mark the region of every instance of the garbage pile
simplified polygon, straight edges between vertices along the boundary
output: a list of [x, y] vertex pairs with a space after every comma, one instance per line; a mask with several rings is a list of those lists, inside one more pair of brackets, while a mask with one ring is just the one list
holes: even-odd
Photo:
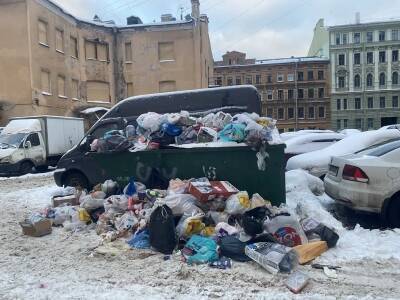
[[[231, 267], [233, 261], [245, 262], [253, 260], [270, 273], [290, 273], [295, 270], [297, 265], [307, 263], [337, 244], [339, 237], [336, 233], [318, 220], [309, 218], [299, 219], [288, 211], [284, 206], [276, 207], [256, 193], [250, 197], [246, 191], [240, 191], [227, 181], [210, 181], [206, 178], [186, 180], [172, 179], [167, 190], [148, 189], [141, 182], [135, 182], [132, 177], [127, 186], [121, 189], [116, 182], [109, 180], [96, 186], [89, 192], [68, 188], [65, 193], [52, 199], [52, 205], [39, 213], [34, 213], [29, 219], [33, 227], [47, 219], [54, 226], [62, 226], [67, 230], [77, 231], [93, 227], [104, 242], [110, 242], [123, 237], [133, 249], [151, 249], [168, 256], [179, 250], [187, 264], [207, 264], [211, 267], [223, 269]], [[297, 278], [302, 278], [303, 283], [307, 282], [307, 276], [301, 273], [294, 273]], [[299, 292], [299, 287], [291, 286], [291, 290]], [[294, 277], [288, 282], [297, 282]]]
[[196, 118], [192, 116], [186, 110], [179, 113], [161, 114], [150, 112], [141, 115], [131, 124], [127, 125], [124, 130], [113, 130], [105, 133], [103, 137], [94, 140], [91, 144], [91, 151], [100, 152], [137, 151], [160, 149], [182, 145], [220, 142], [225, 143], [229, 142], [236, 143], [244, 143], [258, 150], [263, 145], [268, 144], [276, 144], [281, 143], [280, 137], [276, 125], [276, 121], [270, 118], [262, 117], [255, 113], [250, 114], [246, 113], [238, 114], [233, 116], [228, 113], [221, 112], [208, 114], [203, 117]]

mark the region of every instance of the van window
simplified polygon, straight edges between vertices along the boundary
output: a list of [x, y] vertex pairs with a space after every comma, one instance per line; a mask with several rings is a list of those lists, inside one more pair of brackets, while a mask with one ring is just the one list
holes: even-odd
[[34, 134], [30, 134], [26, 140], [26, 141], [30, 141], [32, 147], [36, 146], [40, 146], [40, 140], [38, 134], [39, 133], [32, 133]]
[[97, 128], [91, 133], [91, 137], [94, 139], [102, 138], [106, 132], [114, 130], [119, 130], [119, 127], [117, 123], [106, 123]]

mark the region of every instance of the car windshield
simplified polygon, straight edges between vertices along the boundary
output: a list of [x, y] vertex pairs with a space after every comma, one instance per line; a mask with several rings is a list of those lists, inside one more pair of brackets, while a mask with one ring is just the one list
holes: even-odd
[[0, 147], [4, 148], [13, 147], [18, 147], [21, 143], [22, 141], [26, 136], [28, 134], [24, 133], [19, 133], [15, 134], [12, 134], [0, 135]]
[[358, 153], [364, 152], [368, 153], [367, 151], [372, 149], [376, 149], [378, 147], [383, 146], [396, 141], [400, 141], [400, 139], [389, 139], [391, 140], [387, 140], [383, 142], [382, 142], [372, 145], [371, 145], [356, 152], [354, 153], [356, 154], [360, 154]]
[[397, 140], [383, 145], [377, 146], [379, 147], [374, 148], [367, 152], [365, 154], [369, 156], [374, 156], [379, 157], [384, 155], [400, 147], [400, 139]]

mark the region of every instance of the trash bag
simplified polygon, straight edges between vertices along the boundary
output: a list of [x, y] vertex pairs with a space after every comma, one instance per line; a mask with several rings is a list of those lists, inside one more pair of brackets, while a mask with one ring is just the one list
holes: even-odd
[[149, 228], [150, 244], [153, 248], [160, 252], [164, 254], [172, 254], [173, 251], [177, 244], [177, 240], [176, 236], [174, 219], [172, 211], [167, 205], [163, 205], [156, 208], [151, 214], [148, 228]]
[[175, 143], [175, 139], [174, 136], [171, 136], [162, 131], [159, 131], [152, 133], [149, 138], [149, 139], [152, 143], [156, 143], [159, 144], [160, 147], [169, 145]]
[[218, 260], [217, 245], [213, 239], [197, 235], [193, 235], [187, 243], [186, 242], [185, 248], [192, 250], [193, 255], [184, 255], [186, 259], [189, 264], [196, 264], [209, 263]]
[[140, 127], [146, 130], [151, 132], [155, 132], [159, 130], [160, 128], [161, 122], [160, 124], [161, 115], [157, 113], [153, 112], [149, 112], [139, 116], [137, 119], [137, 122]]
[[150, 248], [149, 231], [148, 229], [142, 229], [144, 230], [139, 230], [133, 235], [131, 239], [127, 240], [127, 242], [132, 248], [141, 249], [146, 249]]
[[193, 216], [185, 217], [185, 216], [181, 218], [176, 228], [178, 233], [179, 238], [187, 238], [195, 234], [200, 234], [203, 229], [205, 228], [205, 224], [201, 221], [204, 216], [205, 215], [201, 213]]
[[246, 243], [242, 242], [238, 239], [236, 237], [230, 236], [226, 236], [221, 238], [220, 243], [220, 252], [222, 256], [225, 256], [230, 258], [236, 261], [242, 262], [246, 262], [251, 260], [247, 255], [246, 257], [245, 251]]
[[112, 210], [117, 213], [121, 213], [125, 212], [128, 208], [128, 197], [127, 197], [124, 195], [113, 195], [106, 199], [104, 203], [104, 208], [106, 212], [110, 212]]
[[102, 207], [104, 204], [105, 200], [101, 198], [94, 198], [92, 194], [90, 194], [80, 198], [80, 207], [84, 208], [89, 211], [89, 210], [93, 210]]
[[213, 129], [208, 127], [201, 127], [198, 133], [197, 138], [197, 142], [200, 143], [216, 142], [218, 137], [218, 133]]
[[168, 189], [167, 191], [168, 195], [179, 194], [184, 194], [187, 190], [189, 183], [187, 180], [173, 179], [171, 179], [169, 183]]
[[135, 178], [131, 177], [128, 184], [124, 190], [124, 194], [129, 197], [133, 197], [132, 196], [137, 193], [137, 192], [135, 184], [134, 179]]
[[183, 215], [185, 218], [191, 216], [197, 215], [199, 214], [203, 214], [202, 210], [198, 207], [195, 205], [196, 201], [196, 199], [193, 195], [189, 194], [178, 194], [174, 195], [170, 195], [162, 199], [156, 201], [159, 203], [164, 204], [170, 207], [172, 211], [175, 216], [179, 216]]
[[226, 204], [225, 212], [231, 215], [241, 214], [251, 207], [249, 196], [247, 192], [240, 192], [231, 196], [227, 199]]
[[101, 190], [107, 195], [112, 195], [116, 194], [116, 193], [118, 189], [118, 183], [112, 180], [106, 180], [101, 186]]
[[265, 207], [258, 207], [256, 208], [255, 208], [245, 212], [242, 216], [241, 220], [241, 224], [246, 234], [251, 235], [249, 236], [254, 236], [263, 232], [263, 224], [266, 217], [266, 213], [270, 211]]
[[138, 220], [132, 211], [128, 211], [130, 212], [127, 212], [121, 216], [115, 219], [115, 228], [119, 231], [127, 231], [133, 228], [137, 225], [138, 225]]
[[240, 124], [233, 123], [226, 125], [223, 130], [219, 132], [218, 136], [220, 140], [227, 142], [233, 141], [236, 142], [243, 142], [245, 138], [245, 131], [246, 125]]
[[161, 125], [161, 131], [169, 136], [175, 137], [179, 136], [182, 132], [182, 128], [176, 125], [168, 123], [165, 123]]
[[215, 231], [217, 235], [223, 237], [221, 236], [234, 235], [239, 233], [239, 232], [236, 228], [226, 223], [222, 222], [219, 222], [215, 227]]

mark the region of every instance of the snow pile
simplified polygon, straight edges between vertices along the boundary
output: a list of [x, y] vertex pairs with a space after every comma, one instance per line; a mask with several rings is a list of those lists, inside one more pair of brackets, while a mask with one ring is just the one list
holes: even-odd
[[285, 141], [286, 146], [285, 153], [291, 153], [296, 154], [305, 153], [318, 150], [323, 149], [344, 138], [345, 138], [345, 134], [335, 133], [312, 133], [296, 136]]
[[41, 173], [33, 174], [28, 174], [20, 176], [12, 177], [0, 177], [0, 181], [11, 180], [27, 180], [37, 178], [42, 178], [53, 177], [54, 173], [54, 171], [50, 171], [52, 172]]
[[368, 259], [379, 262], [391, 259], [400, 260], [400, 229], [388, 230], [371, 230], [365, 229], [357, 225], [354, 230], [348, 230], [343, 227], [341, 223], [330, 214], [327, 209], [334, 202], [325, 194], [323, 194], [323, 182], [318, 178], [313, 176], [302, 170], [294, 170], [286, 173], [286, 190], [287, 204], [290, 210], [297, 213], [301, 217], [311, 217], [336, 230], [340, 237], [337, 245], [322, 255], [318, 261], [329, 264], [337, 264], [349, 262], [360, 261]]
[[379, 130], [357, 133], [353, 134], [330, 146], [324, 149], [303, 154], [290, 158], [287, 163], [287, 170], [302, 169], [309, 170], [316, 169], [320, 169], [323, 173], [327, 172], [328, 165], [332, 156], [340, 156], [354, 153], [375, 144], [383, 142], [392, 139], [400, 138], [400, 130], [390, 129], [383, 131], [377, 131]]

